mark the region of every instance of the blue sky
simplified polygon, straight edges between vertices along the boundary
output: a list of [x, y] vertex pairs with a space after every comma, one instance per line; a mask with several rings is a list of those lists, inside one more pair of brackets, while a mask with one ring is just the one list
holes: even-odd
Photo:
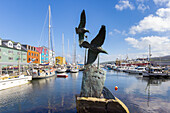
[[[87, 34], [90, 41], [96, 36], [102, 24], [106, 26], [106, 39], [103, 48], [110, 54], [108, 55], [101, 54], [101, 61], [106, 61], [115, 60], [116, 58], [123, 59], [128, 55], [129, 58], [143, 57], [147, 57], [148, 53], [148, 47], [151, 43], [152, 51], [152, 56], [162, 56], [170, 54], [170, 0], [0, 0], [0, 37], [3, 39], [9, 39], [23, 44], [27, 44], [35, 46], [43, 45], [47, 46], [48, 30], [48, 23], [44, 24], [47, 15], [48, 5], [52, 6], [51, 7], [52, 19], [52, 25], [54, 37], [55, 48], [56, 56], [62, 56], [62, 33], [64, 33], [64, 54], [68, 57], [71, 62], [73, 54], [73, 35], [75, 32], [75, 27], [78, 26], [82, 10], [85, 9], [87, 22], [85, 27], [90, 30], [91, 34]], [[84, 49], [79, 49], [78, 43], [77, 34], [76, 37], [77, 60], [81, 62], [83, 61], [84, 53]], [[69, 51], [68, 48], [68, 39], [69, 41]]]

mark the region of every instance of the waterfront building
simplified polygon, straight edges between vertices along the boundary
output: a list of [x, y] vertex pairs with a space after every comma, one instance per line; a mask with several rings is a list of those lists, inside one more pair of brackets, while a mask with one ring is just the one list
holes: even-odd
[[49, 50], [49, 55], [50, 61], [49, 59], [50, 64], [48, 65], [55, 65], [56, 63], [55, 56], [55, 52], [51, 50]]
[[27, 45], [23, 45], [27, 50], [27, 63], [31, 63], [40, 64], [40, 54], [36, 49], [34, 46]]
[[38, 51], [40, 55], [40, 64], [45, 64], [49, 63], [48, 56], [48, 51], [47, 47], [43, 46], [44, 47], [35, 47], [36, 51]]
[[27, 63], [27, 51], [25, 47], [23, 46], [18, 42], [14, 42], [10, 40], [4, 40], [0, 39], [0, 62], [4, 64], [4, 63], [8, 64], [9, 63], [14, 63], [14, 64], [19, 62], [20, 63], [22, 64]]
[[57, 58], [56, 56], [56, 64], [60, 64], [61, 65], [66, 64], [66, 62], [65, 57], [58, 56]]

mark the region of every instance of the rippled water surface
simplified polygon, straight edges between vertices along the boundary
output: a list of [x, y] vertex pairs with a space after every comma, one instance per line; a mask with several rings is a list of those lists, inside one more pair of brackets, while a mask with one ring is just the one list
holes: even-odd
[[[79, 94], [81, 89], [81, 83], [83, 74], [80, 71], [79, 74], [69, 74], [69, 78], [57, 78], [56, 76], [46, 79], [34, 80], [29, 84], [24, 85], [4, 90], [0, 91], [0, 113], [37, 113], [35, 112], [42, 113], [52, 112], [55, 113], [64, 112], [68, 113], [69, 112], [76, 113], [75, 94]], [[132, 75], [121, 72], [120, 73], [112, 71], [107, 71], [106, 81], [105, 82], [105, 86], [117, 97], [123, 102], [124, 102], [129, 109], [130, 112], [135, 113], [170, 113], [170, 79], [152, 79], [144, 78], [138, 75]], [[118, 90], [116, 92], [114, 89], [115, 86], [118, 86]]]

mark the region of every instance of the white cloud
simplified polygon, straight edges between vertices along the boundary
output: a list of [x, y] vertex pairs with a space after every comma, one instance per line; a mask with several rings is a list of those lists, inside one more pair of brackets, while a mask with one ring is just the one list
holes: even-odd
[[133, 47], [140, 50], [148, 50], [149, 44], [151, 45], [152, 53], [155, 54], [154, 56], [162, 54], [162, 55], [166, 55], [170, 54], [170, 38], [166, 37], [153, 36], [149, 36], [147, 37], [143, 37], [137, 40], [137, 39], [129, 37], [124, 40], [126, 41]]
[[153, 0], [156, 5], [166, 5], [168, 8], [170, 5], [170, 0]]
[[131, 10], [135, 9], [136, 8], [132, 5], [134, 4], [132, 4], [127, 0], [120, 0], [118, 4], [115, 5], [115, 7], [116, 9], [121, 11], [128, 8]]
[[117, 29], [113, 29], [113, 31], [111, 31], [108, 33], [111, 37], [112, 36], [115, 34], [120, 34], [126, 36], [127, 36], [127, 34], [125, 30], [121, 31]]
[[129, 37], [124, 40], [126, 41], [135, 48], [139, 48], [138, 45], [139, 42], [137, 42], [139, 41], [134, 38]]
[[163, 32], [170, 31], [170, 8], [161, 8], [157, 10], [156, 15], [157, 16], [152, 15], [152, 14], [146, 17], [142, 20], [140, 21], [138, 25], [134, 26], [133, 25], [130, 29], [130, 33], [133, 34], [139, 33], [150, 30], [158, 32]]
[[108, 35], [111, 35], [112, 37], [113, 33], [112, 31], [108, 33], [110, 34]]
[[161, 8], [157, 10], [156, 14], [161, 17], [164, 18], [170, 18], [170, 8]]
[[143, 3], [145, 0], [137, 0], [135, 1]]
[[122, 32], [116, 29], [114, 29], [114, 32], [119, 33], [120, 33]]
[[149, 6], [145, 6], [144, 4], [139, 4], [137, 9], [142, 11], [143, 12], [148, 9], [150, 9]]

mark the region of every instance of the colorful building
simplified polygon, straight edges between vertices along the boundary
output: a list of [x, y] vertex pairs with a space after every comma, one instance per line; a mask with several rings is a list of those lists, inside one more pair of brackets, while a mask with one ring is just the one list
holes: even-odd
[[55, 52], [51, 50], [49, 50], [49, 55], [50, 61], [49, 59], [50, 65], [55, 65], [56, 63], [55, 56]]
[[36, 47], [28, 45], [23, 45], [27, 50], [27, 63], [33, 63], [40, 64], [40, 55], [38, 51], [37, 52]]
[[44, 64], [49, 63], [48, 56], [48, 49], [47, 48], [43, 46], [44, 47], [35, 47], [36, 51], [38, 51], [40, 55], [40, 64]]
[[66, 62], [65, 57], [61, 57], [59, 56], [57, 57], [56, 58], [56, 64], [60, 64], [61, 65], [66, 64]]
[[14, 42], [10, 40], [4, 40], [0, 39], [0, 63], [5, 64], [13, 63], [14, 64], [18, 63], [23, 64], [25, 63], [26, 65], [27, 61], [27, 51], [25, 47], [23, 46], [18, 42]]

